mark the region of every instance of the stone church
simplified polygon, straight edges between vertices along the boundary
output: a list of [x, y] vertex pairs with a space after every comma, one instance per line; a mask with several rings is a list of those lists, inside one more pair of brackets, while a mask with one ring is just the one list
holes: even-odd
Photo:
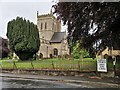
[[38, 11], [37, 14], [37, 24], [39, 32], [40, 40], [41, 45], [39, 50], [38, 52], [38, 56], [39, 54], [40, 58], [45, 58], [56, 57], [60, 55], [64, 55], [69, 54], [69, 50], [67, 41], [67, 37], [66, 32], [61, 32], [61, 21], [56, 19], [53, 15], [52, 13], [41, 15], [38, 14]]

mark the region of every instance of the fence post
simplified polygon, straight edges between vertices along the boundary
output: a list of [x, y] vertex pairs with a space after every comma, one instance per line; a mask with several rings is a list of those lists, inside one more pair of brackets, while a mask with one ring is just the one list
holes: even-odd
[[17, 68], [17, 67], [15, 63], [15, 61], [13, 61], [13, 70], [15, 66], [16, 70]]
[[80, 55], [80, 66], [82, 72], [82, 67], [83, 57], [84, 56]]
[[52, 62], [53, 69], [55, 69], [53, 61]]
[[0, 62], [0, 66], [2, 70], [2, 62]]
[[78, 69], [80, 72], [80, 61], [78, 61]]
[[31, 60], [31, 65], [34, 70], [34, 66]]

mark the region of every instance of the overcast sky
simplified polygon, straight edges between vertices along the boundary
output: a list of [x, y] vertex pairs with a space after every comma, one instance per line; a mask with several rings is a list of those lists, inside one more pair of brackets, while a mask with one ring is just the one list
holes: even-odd
[[50, 13], [51, 5], [52, 7], [53, 3], [52, 0], [0, 0], [0, 22], [1, 20], [0, 27], [0, 36], [5, 37], [3, 38], [8, 38], [6, 37], [7, 27], [7, 23], [11, 20], [17, 17], [18, 16], [28, 19], [32, 22], [36, 23], [35, 24], [37, 23], [36, 18], [36, 12], [39, 11], [39, 15], [41, 14], [45, 14]]

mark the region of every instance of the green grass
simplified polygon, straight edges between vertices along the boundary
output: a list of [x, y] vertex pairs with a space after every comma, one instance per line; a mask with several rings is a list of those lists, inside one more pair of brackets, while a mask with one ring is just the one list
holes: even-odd
[[[14, 63], [12, 62], [15, 62], [15, 64], [17, 67], [17, 69], [31, 69], [34, 67], [36, 69], [62, 69], [66, 70], [71, 69], [75, 69], [80, 70], [78, 69], [83, 70], [96, 70], [96, 60], [94, 60], [90, 58], [84, 58], [82, 62], [77, 59], [71, 60], [63, 60], [55, 58], [55, 59], [38, 60], [28, 61], [23, 61], [13, 60], [15, 61], [11, 60], [1, 60], [2, 64], [2, 68], [5, 69], [12, 69], [14, 67]], [[31, 63], [32, 61], [32, 65]], [[33, 64], [33, 67], [32, 66]]]

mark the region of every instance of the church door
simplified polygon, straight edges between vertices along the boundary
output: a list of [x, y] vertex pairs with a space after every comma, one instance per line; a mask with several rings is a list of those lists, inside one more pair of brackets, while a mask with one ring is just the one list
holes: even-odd
[[54, 51], [54, 56], [58, 56], [58, 49], [55, 48]]
[[43, 58], [43, 54], [41, 52], [40, 54], [40, 58], [42, 59]]

